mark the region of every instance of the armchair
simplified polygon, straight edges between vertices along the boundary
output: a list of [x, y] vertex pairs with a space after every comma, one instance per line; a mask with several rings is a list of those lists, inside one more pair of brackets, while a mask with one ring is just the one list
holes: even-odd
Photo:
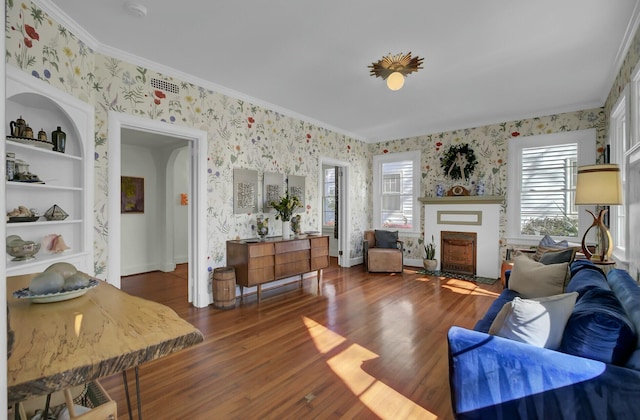
[[398, 240], [398, 231], [393, 232], [381, 230], [368, 230], [364, 232], [363, 249], [364, 262], [367, 272], [386, 272], [390, 273], [403, 271], [403, 241]]

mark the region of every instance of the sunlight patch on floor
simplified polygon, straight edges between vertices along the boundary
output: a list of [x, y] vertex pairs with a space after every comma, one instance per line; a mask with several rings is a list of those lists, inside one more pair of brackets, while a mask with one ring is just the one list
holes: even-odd
[[[438, 417], [361, 369], [362, 365], [369, 360], [376, 359], [378, 355], [357, 344], [352, 344], [348, 347], [326, 361], [333, 371], [360, 400], [369, 409], [382, 419], [416, 418], [427, 419], [435, 419]], [[302, 318], [319, 352], [325, 354], [341, 344], [347, 342], [345, 338], [308, 318]]]

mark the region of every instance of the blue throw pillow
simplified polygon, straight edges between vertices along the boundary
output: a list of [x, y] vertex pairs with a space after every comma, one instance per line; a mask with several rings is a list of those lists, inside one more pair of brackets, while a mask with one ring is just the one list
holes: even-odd
[[398, 231], [375, 230], [375, 237], [376, 247], [381, 248], [397, 248]]
[[567, 323], [560, 348], [562, 352], [599, 361], [610, 364], [624, 365], [631, 354], [635, 349], [637, 338], [634, 328], [620, 302], [612, 291], [598, 288], [588, 289], [576, 304], [572, 314]]
[[568, 242], [565, 240], [559, 241], [557, 242], [552, 239], [549, 235], [545, 235], [539, 242], [539, 246], [546, 247], [564, 248], [568, 247]]

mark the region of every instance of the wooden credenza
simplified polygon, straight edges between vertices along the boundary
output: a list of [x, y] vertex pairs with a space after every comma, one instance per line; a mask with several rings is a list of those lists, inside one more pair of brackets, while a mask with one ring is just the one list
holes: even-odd
[[301, 275], [317, 270], [318, 280], [318, 290], [320, 290], [321, 270], [329, 265], [329, 236], [301, 236], [293, 239], [269, 238], [262, 241], [252, 239], [227, 241], [227, 265], [235, 268], [236, 282], [240, 287], [240, 293], [243, 297], [243, 287], [257, 286], [258, 302], [261, 297], [261, 285], [276, 280]]

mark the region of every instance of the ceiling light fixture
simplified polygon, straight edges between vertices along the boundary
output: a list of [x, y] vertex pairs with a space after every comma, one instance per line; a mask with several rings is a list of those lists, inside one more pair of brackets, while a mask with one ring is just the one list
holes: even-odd
[[415, 57], [411, 58], [411, 52], [405, 54], [401, 53], [396, 55], [389, 54], [383, 57], [379, 61], [372, 63], [369, 67], [371, 76], [379, 77], [387, 81], [387, 85], [390, 90], [396, 91], [403, 87], [404, 83], [404, 78], [411, 73], [423, 68], [423, 58]]
[[124, 4], [125, 9], [130, 15], [141, 18], [146, 17], [147, 13], [147, 8], [143, 5], [137, 2], [133, 1], [129, 1]]

